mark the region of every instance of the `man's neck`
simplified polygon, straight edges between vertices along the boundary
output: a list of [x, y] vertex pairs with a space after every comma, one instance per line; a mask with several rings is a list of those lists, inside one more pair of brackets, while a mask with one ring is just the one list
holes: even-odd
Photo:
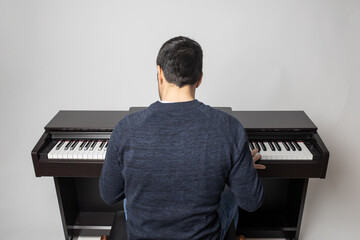
[[161, 99], [162, 101], [169, 102], [184, 102], [191, 101], [195, 99], [195, 88], [194, 90], [192, 86], [183, 86], [182, 88], [174, 87], [167, 88], [163, 93]]

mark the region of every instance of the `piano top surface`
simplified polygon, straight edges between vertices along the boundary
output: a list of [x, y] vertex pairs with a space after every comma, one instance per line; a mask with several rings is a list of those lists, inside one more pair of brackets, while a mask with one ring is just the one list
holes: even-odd
[[231, 114], [241, 122], [244, 128], [248, 131], [308, 131], [313, 132], [317, 131], [317, 127], [307, 115], [304, 111], [232, 111]]
[[[231, 111], [231, 108], [218, 108], [232, 115], [239, 120], [247, 131], [307, 131], [315, 132], [318, 128], [305, 113], [304, 111]], [[123, 118], [130, 113], [135, 112], [138, 110], [144, 109], [144, 107], [134, 107], [127, 111], [59, 111], [49, 123], [45, 127], [45, 131], [109, 131], [111, 132], [116, 124]]]
[[45, 131], [98, 131], [111, 132], [117, 123], [129, 113], [128, 111], [65, 111], [61, 110], [54, 117], [45, 127]]

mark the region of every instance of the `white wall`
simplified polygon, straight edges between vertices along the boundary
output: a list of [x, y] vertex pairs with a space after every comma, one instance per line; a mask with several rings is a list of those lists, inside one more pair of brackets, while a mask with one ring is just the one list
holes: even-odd
[[60, 110], [88, 109], [93, 110], [126, 110], [131, 106], [146, 106], [157, 99], [155, 59], [158, 51], [163, 42], [174, 36], [183, 35], [193, 38], [202, 45], [204, 53], [204, 81], [198, 92], [197, 99], [213, 106], [229, 106], [236, 110], [304, 110], [317, 125], [321, 136], [331, 153], [326, 180], [310, 179], [301, 233], [302, 239], [357, 239], [360, 223], [360, 187], [360, 162], [357, 153], [360, 147], [359, 137], [360, 105], [359, 89], [360, 63], [360, 2], [339, 0], [327, 1], [208, 1], [183, 1], [149, 0], [144, 1], [44, 0], [0, 0], [0, 190], [0, 232], [4, 239], [33, 239], [46, 238], [51, 234], [53, 239], [64, 239], [52, 178], [35, 178], [30, 152], [43, 132], [43, 127]]

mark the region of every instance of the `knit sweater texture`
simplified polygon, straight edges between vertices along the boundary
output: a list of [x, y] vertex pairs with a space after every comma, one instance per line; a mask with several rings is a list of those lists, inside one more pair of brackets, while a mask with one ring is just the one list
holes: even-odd
[[127, 227], [128, 239], [210, 239], [219, 239], [220, 223], [217, 214], [221, 194], [227, 184], [236, 197], [239, 207], [248, 211], [254, 211], [262, 204], [263, 186], [254, 168], [245, 130], [237, 119], [226, 113], [203, 104], [197, 100], [187, 102], [167, 103], [155, 102], [146, 109], [129, 115], [123, 119], [115, 126], [110, 139], [99, 183], [101, 196], [107, 204], [112, 204], [127, 198]]

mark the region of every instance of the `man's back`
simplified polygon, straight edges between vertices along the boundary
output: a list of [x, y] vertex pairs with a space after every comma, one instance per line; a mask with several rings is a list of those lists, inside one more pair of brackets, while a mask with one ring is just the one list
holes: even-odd
[[253, 165], [250, 152], [247, 145], [247, 138], [245, 132], [237, 120], [225, 113], [207, 106], [196, 100], [187, 102], [169, 103], [156, 102], [147, 109], [130, 115], [124, 119], [115, 127], [110, 141], [107, 155], [100, 181], [100, 187], [103, 199], [109, 203], [114, 203], [126, 197], [127, 201], [127, 228], [130, 239], [219, 239], [220, 225], [216, 211], [219, 206], [220, 195], [227, 183], [237, 199], [239, 206], [246, 210], [253, 211], [261, 205], [262, 188]]

